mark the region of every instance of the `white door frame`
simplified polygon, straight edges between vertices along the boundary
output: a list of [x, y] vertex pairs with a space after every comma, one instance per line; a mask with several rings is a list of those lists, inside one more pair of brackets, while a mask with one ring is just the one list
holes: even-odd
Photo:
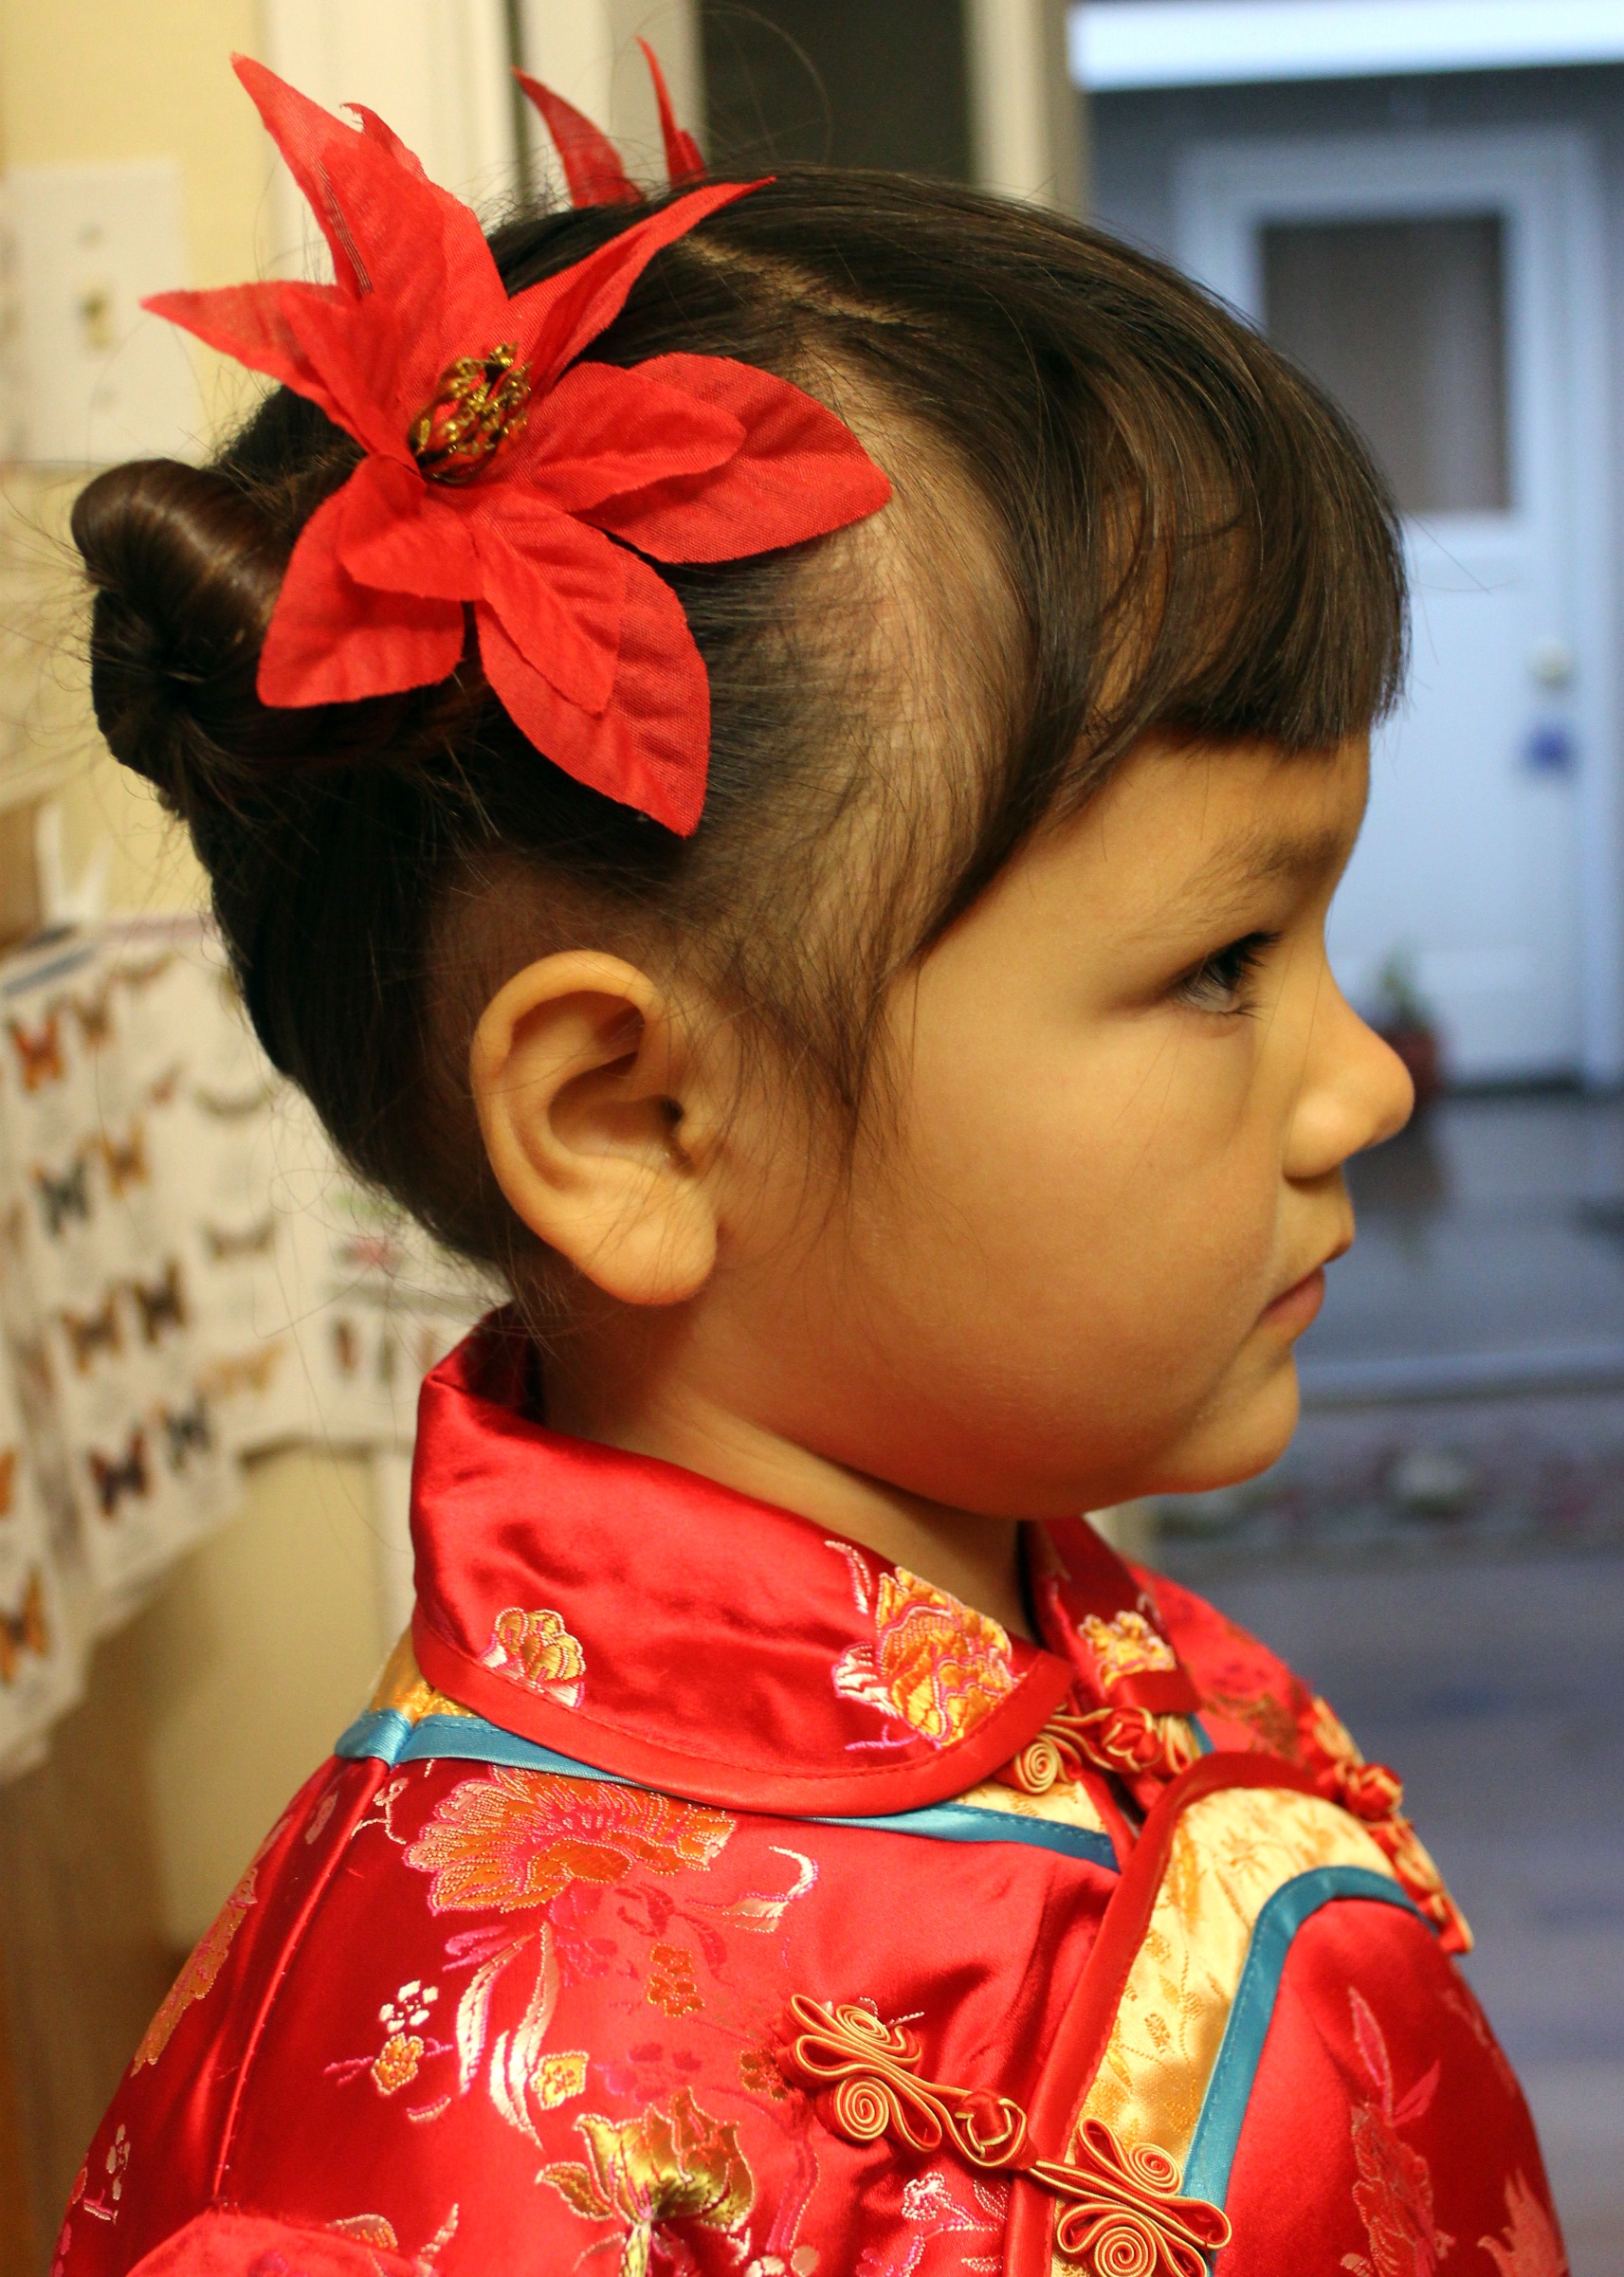
[[[1528, 496], [1530, 475], [1558, 483], [1573, 536], [1569, 605], [1579, 670], [1571, 703], [1581, 756], [1575, 790], [1578, 848], [1581, 1072], [1598, 1087], [1624, 1080], [1624, 813], [1616, 739], [1618, 621], [1614, 584], [1613, 483], [1607, 380], [1609, 282], [1604, 251], [1602, 193], [1594, 144], [1580, 130], [1541, 128], [1239, 141], [1194, 146], [1179, 159], [1175, 181], [1176, 253], [1182, 268], [1255, 320], [1263, 299], [1257, 239], [1262, 222], [1485, 210], [1523, 191], [1549, 200], [1562, 220], [1560, 261], [1549, 269], [1530, 262], [1514, 204], [1507, 212], [1508, 303], [1533, 311], [1533, 324], [1511, 326], [1507, 369], [1514, 437], [1513, 499]], [[1568, 346], [1563, 396], [1555, 421], [1515, 415], [1545, 380], [1531, 335], [1538, 323], [1549, 323]], [[1545, 430], [1560, 434], [1562, 465], [1535, 470], [1526, 458]], [[1493, 552], [1496, 517], [1474, 518], [1472, 552]]]

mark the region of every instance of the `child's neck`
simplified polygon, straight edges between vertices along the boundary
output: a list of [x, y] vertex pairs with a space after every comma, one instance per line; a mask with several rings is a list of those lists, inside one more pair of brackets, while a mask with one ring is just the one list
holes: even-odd
[[1022, 1583], [1017, 1523], [938, 1504], [841, 1466], [713, 1401], [679, 1375], [629, 1394], [625, 1377], [613, 1370], [573, 1368], [566, 1359], [547, 1366], [546, 1420], [552, 1429], [682, 1466], [748, 1496], [798, 1513], [867, 1547], [998, 1620], [1012, 1634], [1031, 1635]]

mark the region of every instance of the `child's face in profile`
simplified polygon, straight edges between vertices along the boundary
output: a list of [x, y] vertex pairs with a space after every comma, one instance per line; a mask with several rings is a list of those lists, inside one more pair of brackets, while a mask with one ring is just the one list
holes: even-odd
[[[1354, 1226], [1341, 1164], [1402, 1127], [1413, 1102], [1405, 1069], [1338, 993], [1325, 957], [1323, 922], [1363, 814], [1369, 759], [1362, 741], [1329, 756], [1284, 758], [1268, 749], [1150, 748], [1134, 756], [1082, 816], [1025, 850], [894, 994], [886, 1038], [901, 1073], [896, 1128], [859, 1157], [848, 1205], [809, 1220], [797, 1205], [799, 1163], [776, 1173], [769, 1126], [757, 1138], [765, 1208], [724, 1211], [717, 1270], [695, 1300], [685, 1356], [712, 1401], [795, 1446], [932, 1503], [1010, 1516], [1058, 1515], [1155, 1490], [1195, 1490], [1254, 1473], [1284, 1449], [1298, 1411], [1293, 1345], [1320, 1308], [1325, 1264], [1348, 1248]], [[749, 1118], [732, 1143], [752, 1152]]]

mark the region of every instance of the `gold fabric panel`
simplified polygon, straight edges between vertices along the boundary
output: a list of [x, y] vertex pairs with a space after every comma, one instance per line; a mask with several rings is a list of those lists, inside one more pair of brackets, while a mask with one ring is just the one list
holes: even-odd
[[1386, 1857], [1361, 1824], [1334, 1803], [1286, 1790], [1238, 1788], [1216, 1792], [1192, 1804], [1179, 1822], [1145, 1940], [1136, 1959], [1098, 2078], [1085, 2104], [1085, 2114], [1104, 2119], [1125, 2144], [1155, 2143], [1184, 2164], [1243, 1969], [1254, 1923], [1266, 1902], [1295, 1876], [1326, 1866], [1353, 1866], [1395, 1878]]
[[473, 1712], [436, 1690], [423, 1677], [416, 1663], [410, 1630], [400, 1637], [384, 1667], [368, 1706], [374, 1711], [391, 1711], [402, 1714], [413, 1726], [429, 1715], [470, 1716]]
[[1059, 1779], [1041, 1794], [1031, 1794], [992, 1779], [954, 1796], [955, 1803], [1032, 1819], [1043, 1820], [1104, 1833], [1108, 1831], [1088, 1789], [1081, 1781]]

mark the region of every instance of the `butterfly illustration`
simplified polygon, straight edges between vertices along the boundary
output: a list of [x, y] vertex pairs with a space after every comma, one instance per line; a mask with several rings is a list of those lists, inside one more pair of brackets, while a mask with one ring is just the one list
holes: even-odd
[[248, 1256], [267, 1254], [273, 1246], [278, 1221], [273, 1211], [256, 1224], [241, 1230], [222, 1229], [204, 1223], [201, 1230], [209, 1254], [216, 1262], [223, 1262]]
[[43, 1659], [51, 1649], [45, 1610], [42, 1570], [37, 1565], [31, 1569], [21, 1604], [15, 1612], [0, 1611], [0, 1685], [9, 1687], [15, 1681], [23, 1652], [30, 1652]]
[[76, 1371], [81, 1375], [86, 1374], [99, 1352], [119, 1353], [122, 1348], [122, 1333], [115, 1290], [108, 1295], [100, 1308], [89, 1314], [78, 1314], [65, 1307], [60, 1309], [59, 1317], [67, 1337]]
[[275, 1096], [274, 1086], [266, 1084], [257, 1086], [246, 1094], [236, 1096], [216, 1092], [201, 1085], [194, 1086], [192, 1095], [194, 1103], [205, 1114], [215, 1120], [229, 1121], [243, 1120], [261, 1113], [271, 1103]]
[[175, 961], [174, 953], [166, 951], [143, 962], [120, 964], [116, 976], [133, 989], [143, 989], [159, 979]]
[[262, 1392], [265, 1390], [283, 1355], [283, 1345], [279, 1341], [251, 1352], [225, 1357], [213, 1362], [208, 1372], [207, 1378], [210, 1390], [218, 1397], [228, 1397], [244, 1391]]
[[178, 1261], [170, 1259], [162, 1279], [151, 1284], [133, 1280], [129, 1285], [137, 1304], [144, 1341], [149, 1345], [157, 1344], [166, 1329], [185, 1327], [189, 1315], [182, 1286]]
[[32, 1415], [44, 1414], [50, 1408], [56, 1394], [55, 1379], [49, 1354], [43, 1339], [37, 1336], [18, 1337], [12, 1343], [11, 1355], [18, 1395], [26, 1411]]
[[15, 1447], [0, 1450], [0, 1521], [9, 1517], [14, 1507], [18, 1452]]
[[111, 981], [105, 983], [93, 996], [86, 998], [74, 997], [71, 1002], [82, 1042], [86, 1050], [98, 1050], [111, 1036]]
[[183, 1471], [193, 1454], [207, 1453], [213, 1446], [213, 1425], [206, 1397], [199, 1394], [190, 1407], [177, 1411], [160, 1408], [159, 1413], [165, 1433], [170, 1467], [177, 1473]]
[[138, 1427], [131, 1432], [122, 1457], [109, 1457], [96, 1449], [89, 1450], [87, 1457], [101, 1516], [111, 1521], [117, 1517], [120, 1503], [127, 1494], [145, 1500], [150, 1491], [146, 1431]]
[[40, 1028], [30, 1030], [15, 1019], [9, 1020], [8, 1026], [26, 1093], [34, 1093], [52, 1082], [61, 1080], [65, 1072], [63, 1055], [60, 1013], [53, 1011]]
[[74, 1217], [88, 1222], [91, 1212], [85, 1158], [82, 1157], [59, 1176], [36, 1167], [33, 1175], [47, 1233], [53, 1238], [59, 1238], [68, 1219]]
[[150, 1175], [146, 1150], [145, 1131], [139, 1120], [133, 1122], [126, 1137], [121, 1140], [115, 1139], [110, 1134], [103, 1133], [100, 1146], [111, 1189], [116, 1195], [121, 1195], [133, 1185], [147, 1183]]

